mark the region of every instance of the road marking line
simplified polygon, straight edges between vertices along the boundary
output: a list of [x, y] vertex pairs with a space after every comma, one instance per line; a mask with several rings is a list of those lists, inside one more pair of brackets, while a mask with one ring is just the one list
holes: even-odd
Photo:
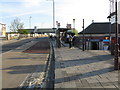
[[22, 88], [24, 84], [27, 79], [31, 74], [28, 74], [20, 85], [19, 88]]

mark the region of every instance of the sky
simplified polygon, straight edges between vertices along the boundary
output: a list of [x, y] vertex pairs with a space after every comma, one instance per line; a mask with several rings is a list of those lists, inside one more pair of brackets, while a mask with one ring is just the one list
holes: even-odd
[[[12, 21], [16, 18], [20, 18], [21, 22], [25, 23], [24, 24], [24, 28], [30, 28], [30, 24], [29, 21], [31, 20], [31, 28], [34, 28], [34, 26], [37, 26], [37, 28], [52, 28], [53, 26], [53, 0], [0, 0], [0, 21], [1, 23], [5, 23], [7, 28], [7, 31], [11, 31], [9, 29], [9, 27]], [[66, 27], [66, 24], [72, 24], [72, 28], [73, 26], [73, 19], [75, 19], [75, 27], [78, 31], [82, 31], [83, 21], [84, 18], [85, 22], [85, 27], [88, 27], [92, 22], [93, 19], [95, 23], [96, 22], [108, 22], [107, 16], [109, 15], [110, 11], [110, 7], [109, 0], [54, 0], [55, 4], [55, 22], [57, 21], [59, 22], [61, 26], [59, 27], [64, 28]], [[120, 0], [118, 0], [119, 3]], [[55, 27], [57, 27], [56, 25]], [[31, 19], [30, 18], [31, 16]]]

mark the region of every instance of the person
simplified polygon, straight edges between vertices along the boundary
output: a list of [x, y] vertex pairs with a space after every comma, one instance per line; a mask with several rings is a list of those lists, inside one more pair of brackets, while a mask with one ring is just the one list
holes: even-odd
[[72, 38], [72, 45], [74, 48], [75, 44], [75, 35], [73, 35]]
[[66, 42], [69, 43], [69, 34], [67, 34], [67, 37]]
[[72, 41], [73, 39], [72, 35], [68, 34], [70, 35], [67, 36], [69, 44], [69, 48], [72, 48]]

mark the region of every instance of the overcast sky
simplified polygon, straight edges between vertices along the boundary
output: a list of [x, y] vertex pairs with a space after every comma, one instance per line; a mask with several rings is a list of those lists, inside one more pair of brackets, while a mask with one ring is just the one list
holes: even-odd
[[[0, 18], [0, 22], [5, 23], [7, 26], [7, 31], [9, 31], [9, 28], [8, 28], [10, 24], [16, 17], [20, 18], [23, 23], [24, 21], [25, 28], [29, 28], [29, 21], [31, 15], [32, 19], [31, 17], [31, 23], [32, 23], [31, 27], [34, 28], [34, 26], [37, 26], [39, 28], [48, 27], [52, 28], [53, 26], [52, 19], [53, 21], [53, 7], [52, 0], [0, 0]], [[86, 27], [92, 23], [92, 20], [94, 20], [94, 22], [108, 22], [107, 16], [109, 15], [110, 9], [109, 11], [110, 5], [109, 4], [109, 0], [55, 0], [55, 21], [56, 21], [60, 22], [61, 26], [62, 27], [66, 27], [66, 24], [73, 24], [73, 19], [77, 20], [75, 22], [75, 26], [78, 31], [81, 31], [82, 29], [82, 23], [83, 17], [85, 20], [85, 27]]]

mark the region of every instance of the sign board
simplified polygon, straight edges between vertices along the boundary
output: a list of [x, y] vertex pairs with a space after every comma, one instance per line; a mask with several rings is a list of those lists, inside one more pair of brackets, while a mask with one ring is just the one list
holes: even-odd
[[99, 42], [101, 40], [99, 39], [93, 39], [89, 41], [93, 42]]
[[[118, 24], [120, 24], [120, 0], [118, 3]], [[113, 24], [117, 21], [115, 21], [116, 19], [116, 15], [114, 14], [112, 15], [110, 21], [111, 19], [111, 24]]]
[[120, 0], [118, 3], [118, 24], [120, 24]]
[[111, 16], [111, 24], [114, 24], [116, 19], [116, 15], [112, 15], [114, 16]]
[[103, 42], [110, 42], [110, 40], [103, 40]]

